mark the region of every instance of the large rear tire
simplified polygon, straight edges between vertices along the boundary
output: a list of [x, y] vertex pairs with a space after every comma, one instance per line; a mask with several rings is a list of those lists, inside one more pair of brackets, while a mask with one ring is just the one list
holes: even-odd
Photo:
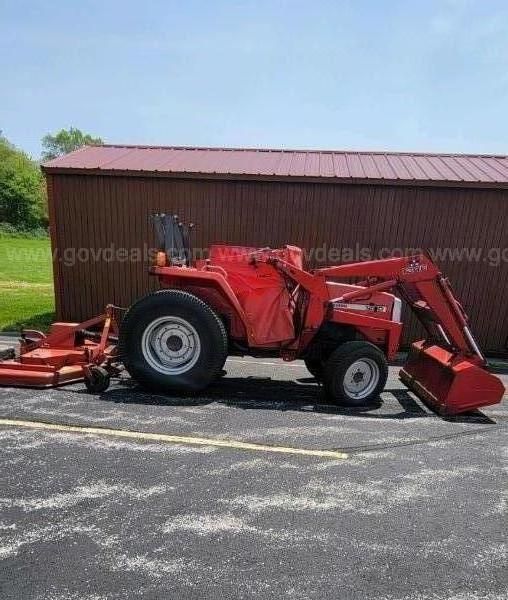
[[339, 404], [354, 407], [362, 406], [370, 404], [377, 398], [384, 388], [388, 377], [388, 366], [386, 358], [382, 351], [376, 346], [370, 343], [362, 341], [350, 341], [339, 346], [331, 355], [325, 364], [324, 375], [325, 390], [331, 399]]
[[157, 291], [142, 298], [132, 305], [122, 321], [119, 338], [119, 355], [130, 375], [143, 386], [149, 389], [171, 393], [195, 393], [201, 391], [217, 378], [221, 371], [227, 356], [228, 344], [227, 332], [222, 321], [212, 308], [196, 296], [184, 291], [171, 289]]

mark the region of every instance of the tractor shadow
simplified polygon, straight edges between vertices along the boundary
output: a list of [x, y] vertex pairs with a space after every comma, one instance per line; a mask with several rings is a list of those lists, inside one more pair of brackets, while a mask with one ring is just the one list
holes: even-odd
[[364, 418], [397, 420], [436, 417], [450, 422], [491, 424], [496, 423], [479, 411], [475, 411], [455, 417], [441, 417], [430, 409], [423, 406], [405, 389], [385, 389], [383, 397], [379, 397], [371, 404], [356, 408], [340, 406], [332, 403], [328, 400], [322, 387], [318, 385], [314, 378], [303, 378], [295, 380], [279, 380], [262, 377], [224, 377], [211, 386], [201, 395], [181, 397], [152, 393], [142, 390], [136, 383], [129, 379], [122, 380], [116, 386], [100, 395], [101, 400], [117, 403], [188, 407], [217, 403], [232, 408], [244, 410], [271, 410], [281, 412], [289, 411], [322, 413], [332, 415], [360, 416]]

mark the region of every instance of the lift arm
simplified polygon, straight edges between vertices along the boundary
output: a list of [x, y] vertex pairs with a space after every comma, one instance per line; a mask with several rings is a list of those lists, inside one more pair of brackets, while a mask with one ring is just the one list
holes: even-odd
[[346, 302], [365, 295], [366, 290], [375, 291], [385, 291], [396, 290], [407, 303], [433, 339], [444, 344], [453, 351], [476, 356], [481, 364], [485, 364], [485, 360], [469, 329], [467, 317], [462, 307], [454, 295], [448, 280], [443, 276], [436, 265], [427, 256], [421, 254], [413, 256], [363, 262], [315, 270], [315, 274], [330, 278], [367, 277], [366, 281], [361, 282], [362, 287], [333, 300], [337, 302]]

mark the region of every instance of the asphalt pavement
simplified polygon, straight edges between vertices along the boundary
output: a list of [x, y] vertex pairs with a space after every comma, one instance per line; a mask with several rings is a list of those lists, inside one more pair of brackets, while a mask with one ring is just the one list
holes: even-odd
[[[100, 396], [90, 396], [80, 384], [54, 390], [0, 389], [0, 598], [50, 600], [253, 598], [404, 600], [499, 600], [508, 598], [506, 526], [507, 505], [506, 442], [507, 402], [471, 415], [445, 420], [435, 415], [400, 384], [394, 367], [380, 402], [366, 410], [349, 410], [328, 404], [302, 363], [233, 358], [226, 363], [228, 374], [200, 398], [173, 398], [145, 393], [127, 380], [118, 382]], [[347, 459], [311, 454], [320, 450], [347, 453]], [[298, 455], [279, 451], [285, 448], [300, 450]]]

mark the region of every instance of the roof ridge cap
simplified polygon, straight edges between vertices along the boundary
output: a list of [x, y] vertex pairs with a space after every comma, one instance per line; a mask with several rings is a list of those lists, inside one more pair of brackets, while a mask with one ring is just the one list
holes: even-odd
[[420, 156], [471, 157], [490, 158], [507, 159], [508, 155], [504, 154], [488, 153], [444, 152], [410, 151], [370, 150], [345, 149], [291, 148], [243, 147], [207, 146], [163, 145], [155, 145], [112, 143], [105, 144], [89, 144], [80, 148], [93, 147], [144, 149], [205, 151], [250, 152], [289, 153], [343, 154], [372, 155], [411, 156]]

